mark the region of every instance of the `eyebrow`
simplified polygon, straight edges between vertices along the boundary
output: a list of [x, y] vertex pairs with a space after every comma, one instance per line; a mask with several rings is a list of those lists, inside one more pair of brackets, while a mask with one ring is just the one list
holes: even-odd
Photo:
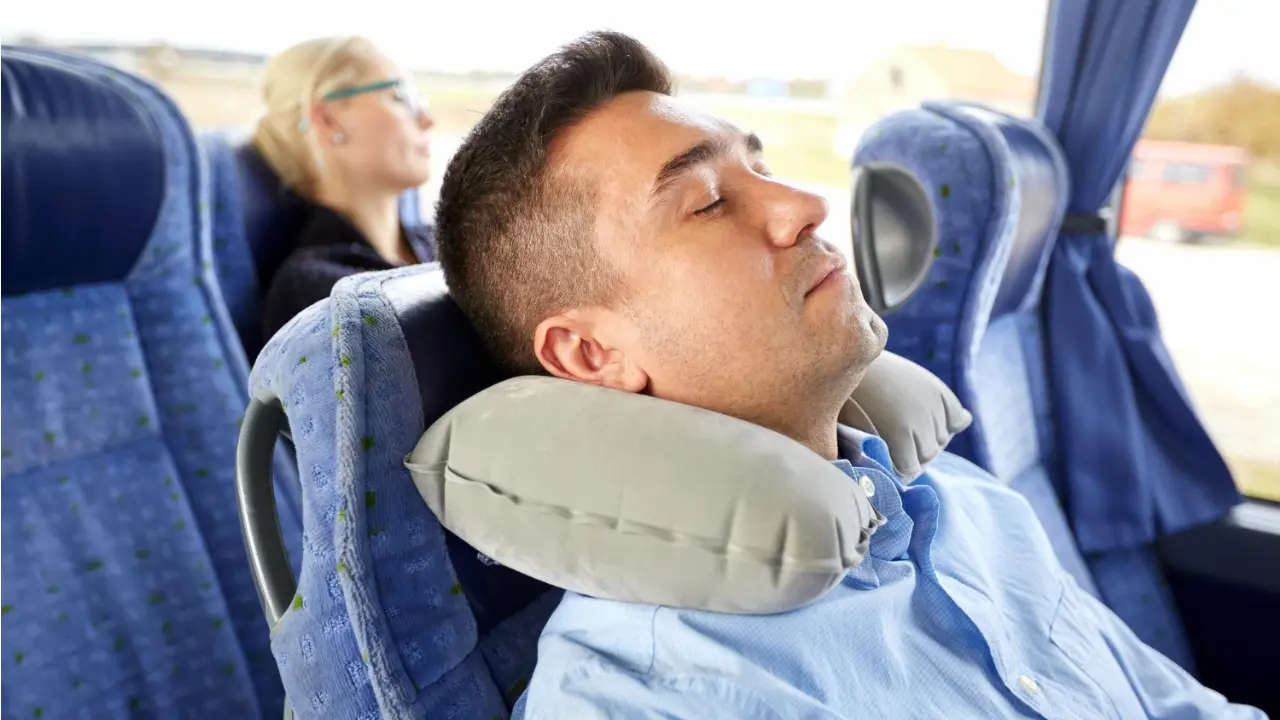
[[740, 138], [744, 143], [749, 153], [757, 154], [763, 151], [762, 141], [753, 131], [737, 137], [731, 136], [723, 136], [704, 140], [668, 160], [659, 171], [653, 184], [650, 195], [655, 198], [669, 190], [672, 184], [691, 169], [728, 153], [734, 145], [734, 141]]

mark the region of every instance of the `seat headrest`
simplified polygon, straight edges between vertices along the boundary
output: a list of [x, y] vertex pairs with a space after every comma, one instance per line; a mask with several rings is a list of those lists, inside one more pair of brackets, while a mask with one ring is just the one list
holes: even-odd
[[281, 238], [297, 238], [308, 216], [308, 202], [287, 187], [248, 138], [231, 143], [239, 176], [241, 206], [243, 210], [244, 235], [253, 258], [259, 278], [270, 278], [294, 247], [292, 243], [279, 242]]
[[864, 295], [872, 309], [881, 314], [892, 312], [910, 297], [926, 278], [938, 245], [937, 226], [929, 196], [917, 178], [904, 168], [895, 164], [872, 162], [853, 168], [853, 215], [851, 224], [856, 261], [855, 266]]
[[[853, 237], [859, 276], [871, 305], [880, 312], [893, 312], [922, 287], [938, 257], [951, 264], [959, 246], [943, 234], [943, 224], [954, 231], [959, 221], [967, 234], [983, 234], [984, 227], [971, 227], [975, 223], [994, 223], [984, 233], [1001, 241], [982, 245], [986, 254], [973, 265], [974, 271], [999, 280], [990, 313], [992, 319], [1037, 302], [1053, 242], [1065, 211], [1070, 179], [1065, 159], [1052, 135], [1037, 121], [1018, 119], [975, 104], [939, 102], [886, 119], [885, 125], [904, 118], [903, 127], [928, 126], [933, 133], [900, 133], [888, 139], [875, 129], [862, 141], [854, 167]], [[925, 187], [920, 168], [928, 168], [937, 176], [959, 176], [952, 166], [963, 161], [970, 174], [987, 178], [993, 187]], [[976, 139], [980, 153], [962, 152], [955, 147], [962, 133], [970, 146]], [[986, 198], [984, 207], [955, 207], [961, 198]], [[975, 173], [975, 165], [984, 167], [988, 172]]]
[[420, 272], [389, 277], [382, 285], [382, 290], [400, 325], [412, 360], [426, 425], [430, 425], [465, 399], [506, 378], [492, 361], [469, 321], [448, 293], [442, 270], [434, 264]]
[[131, 84], [114, 81], [120, 72], [92, 65], [90, 61], [20, 48], [2, 49], [3, 84], [3, 257], [0, 279], [6, 296], [53, 288], [120, 280], [129, 274], [145, 248], [155, 226], [165, 197], [165, 145], [160, 120]]
[[1065, 214], [1070, 192], [1070, 171], [1064, 156], [1056, 140], [1039, 121], [1015, 118], [980, 106], [966, 105], [958, 109], [974, 120], [984, 123], [996, 131], [1008, 157], [1018, 195], [1017, 216], [1008, 258], [992, 310], [993, 319], [1024, 308], [1038, 302], [1050, 256]]
[[[381, 293], [398, 323], [406, 344], [417, 386], [425, 428], [430, 426], [465, 400], [507, 378], [492, 360], [470, 322], [448, 292], [442, 269], [435, 263], [409, 270], [384, 274]], [[448, 550], [455, 571], [465, 587], [472, 588], [471, 607], [482, 632], [527, 607], [548, 590], [548, 585], [503, 566], [491, 565], [451, 532], [447, 537]]]

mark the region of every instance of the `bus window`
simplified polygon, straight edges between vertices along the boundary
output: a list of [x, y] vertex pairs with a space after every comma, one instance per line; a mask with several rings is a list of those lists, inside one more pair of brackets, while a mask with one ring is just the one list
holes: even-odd
[[1175, 163], [1165, 164], [1162, 174], [1163, 183], [1186, 185], [1200, 185], [1207, 182], [1211, 174], [1211, 167], [1203, 164]]
[[[1280, 354], [1280, 338], [1262, 329], [1273, 325], [1272, 309], [1280, 306], [1280, 134], [1280, 66], [1274, 62], [1274, 39], [1277, 11], [1268, 3], [1199, 3], [1191, 17], [1133, 158], [1146, 166], [1150, 176], [1132, 175], [1126, 186], [1121, 230], [1126, 240], [1117, 244], [1117, 257], [1142, 279], [1156, 306], [1164, 340], [1200, 416], [1246, 495], [1280, 501], [1280, 379], [1274, 359]], [[1251, 12], [1269, 14], [1273, 21], [1260, 24]]]

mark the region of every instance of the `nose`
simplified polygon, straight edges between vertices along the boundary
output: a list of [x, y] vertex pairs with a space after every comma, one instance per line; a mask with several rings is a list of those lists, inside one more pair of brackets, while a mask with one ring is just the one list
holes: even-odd
[[763, 203], [767, 233], [772, 244], [780, 248], [789, 248], [802, 239], [814, 234], [827, 217], [829, 210], [827, 201], [821, 196], [781, 182], [770, 180], [768, 194]]
[[425, 131], [434, 126], [434, 118], [427, 109], [425, 107], [418, 109], [417, 120], [420, 128]]

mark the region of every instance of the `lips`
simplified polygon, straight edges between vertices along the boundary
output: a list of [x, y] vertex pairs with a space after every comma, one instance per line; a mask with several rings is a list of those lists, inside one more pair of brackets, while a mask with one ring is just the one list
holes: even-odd
[[819, 288], [829, 279], [836, 275], [843, 273], [847, 267], [847, 260], [839, 253], [823, 255], [823, 261], [815, 271], [813, 278], [805, 294], [807, 296]]

